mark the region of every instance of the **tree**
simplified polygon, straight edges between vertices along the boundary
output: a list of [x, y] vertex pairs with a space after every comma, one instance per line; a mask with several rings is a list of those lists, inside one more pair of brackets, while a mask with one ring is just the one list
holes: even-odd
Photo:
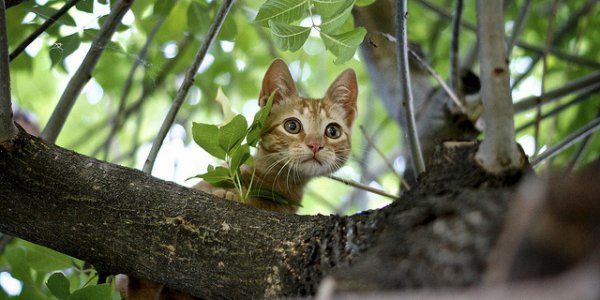
[[[515, 19], [507, 43], [512, 63], [513, 76], [512, 97], [522, 92], [519, 85], [541, 82], [541, 96], [522, 99], [511, 106], [508, 66], [502, 57], [487, 50], [503, 49], [504, 37], [500, 1], [478, 1], [478, 7], [457, 1], [453, 16], [438, 4], [420, 0], [408, 7], [388, 1], [340, 1], [328, 6], [319, 2], [299, 1], [307, 11], [285, 11], [293, 17], [277, 19], [278, 1], [250, 3], [187, 1], [114, 1], [110, 15], [95, 16], [108, 7], [107, 1], [81, 1], [62, 2], [13, 3], [0, 20], [8, 34], [8, 44], [0, 31], [0, 77], [4, 91], [0, 96], [0, 231], [43, 245], [87, 262], [77, 260], [16, 239], [6, 248], [0, 265], [25, 284], [20, 297], [32, 299], [80, 293], [111, 294], [105, 285], [88, 285], [85, 281], [96, 276], [86, 263], [90, 263], [100, 275], [122, 273], [150, 279], [207, 298], [226, 298], [322, 295], [326, 299], [342, 293], [359, 293], [366, 298], [386, 290], [411, 296], [402, 289], [476, 286], [459, 292], [457, 297], [482, 293], [517, 293], [532, 290], [541, 298], [548, 289], [569, 298], [589, 293], [584, 284], [568, 291], [559, 287], [575, 282], [600, 280], [592, 268], [574, 268], [584, 261], [596, 267], [598, 207], [593, 179], [598, 173], [598, 166], [585, 169], [571, 180], [527, 181], [514, 193], [528, 168], [512, 134], [514, 124], [534, 142], [534, 170], [563, 165], [574, 169], [595, 159], [599, 149], [590, 134], [599, 127], [596, 114], [598, 63], [593, 59], [598, 40], [593, 31], [595, 0], [570, 5], [521, 2], [504, 6], [504, 22]], [[285, 56], [298, 76], [300, 89], [312, 95], [349, 64], [358, 70], [362, 92], [359, 121], [366, 136], [354, 134], [356, 164], [350, 167], [363, 183], [378, 182], [385, 190], [400, 191], [398, 199], [381, 209], [352, 214], [365, 209], [368, 198], [360, 188], [340, 198], [340, 186], [324, 179], [310, 188], [333, 184], [324, 200], [315, 195], [305, 200], [305, 213], [315, 212], [316, 203], [342, 202], [338, 215], [275, 215], [166, 182], [125, 166], [133, 166], [144, 140], [155, 140], [156, 151], [168, 133], [176, 135], [179, 123], [189, 133], [191, 119], [219, 123], [218, 108], [212, 99], [241, 108], [245, 99], [255, 99], [264, 68], [274, 56]], [[11, 101], [33, 111], [47, 124], [40, 140], [14, 128], [10, 112]], [[411, 157], [398, 131], [407, 132], [409, 117], [415, 117], [415, 135], [421, 143], [427, 171], [412, 176]], [[383, 161], [402, 158], [409, 162], [404, 186], [395, 172], [369, 155], [373, 148], [386, 153]], [[55, 24], [44, 28], [39, 51], [17, 46], [46, 18]], [[472, 54], [458, 60], [459, 53], [477, 52], [475, 35], [466, 34], [478, 28], [481, 82], [474, 72]], [[409, 85], [401, 85], [395, 61], [395, 49], [404, 50], [398, 62], [410, 71]], [[394, 19], [407, 22], [408, 36], [417, 42], [406, 48], [401, 30], [394, 30]], [[405, 116], [399, 95], [412, 95], [416, 114]], [[164, 99], [176, 99], [157, 139], [158, 121], [167, 109]], [[482, 98], [486, 126], [482, 144], [477, 141]], [[64, 72], [71, 75], [56, 110], [48, 99], [58, 99]], [[450, 84], [430, 81], [431, 68], [448, 75]], [[551, 280], [509, 284], [507, 280], [536, 278], [543, 275], [558, 276]], [[366, 33], [360, 49], [364, 64], [351, 57]], [[576, 151], [563, 149], [577, 139], [585, 139]], [[533, 116], [511, 115], [536, 108]], [[508, 146], [505, 154], [493, 152], [499, 147], [486, 145]], [[40, 263], [40, 257], [53, 257], [53, 263]], [[91, 45], [82, 63], [72, 62], [83, 57], [86, 46]], [[535, 73], [521, 69], [528, 61]], [[376, 93], [384, 107], [370, 100]], [[452, 34], [437, 35], [450, 25]], [[67, 280], [53, 272], [66, 270]], [[85, 85], [96, 88], [80, 95]], [[310, 36], [310, 28], [318, 30], [320, 36]], [[83, 154], [57, 147], [54, 142]], [[5, 91], [12, 78], [12, 93]], [[551, 163], [538, 164], [553, 155]], [[483, 282], [496, 285], [476, 287]], [[220, 108], [227, 114], [228, 104]]]

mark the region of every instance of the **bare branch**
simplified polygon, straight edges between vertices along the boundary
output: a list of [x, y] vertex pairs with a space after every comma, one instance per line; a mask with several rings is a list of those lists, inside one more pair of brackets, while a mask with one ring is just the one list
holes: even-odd
[[[396, 0], [396, 7], [395, 26], [397, 46], [396, 57], [396, 61], [400, 79], [403, 90], [402, 100], [406, 117], [406, 129], [410, 147], [412, 159], [414, 166], [415, 176], [425, 172], [425, 165], [418, 137], [413, 104], [412, 91], [410, 80], [408, 53], [407, 31], [406, 27], [407, 7], [406, 0]], [[414, 177], [416, 181], [417, 176]]]
[[68, 10], [77, 4], [81, 0], [71, 0], [68, 2], [51, 16], [39, 27], [32, 33], [22, 42], [10, 53], [10, 61], [14, 60], [17, 56], [21, 54], [33, 41], [43, 33], [51, 26], [61, 17], [68, 12]]
[[[543, 61], [542, 70], [540, 90], [540, 94], [544, 94], [545, 90], [545, 81], [547, 73], [547, 56], [553, 35], [553, 25], [558, 3], [558, 0], [553, 0], [551, 8], [550, 16], [548, 20], [547, 34], [544, 45], [544, 50], [542, 54], [542, 63]], [[535, 124], [534, 137], [534, 151], [533, 158], [538, 154], [539, 136], [541, 117], [542, 114], [541, 105], [538, 105], [536, 108]]]
[[491, 1], [477, 0], [477, 15], [480, 62], [480, 72], [482, 87], [482, 96], [484, 109], [483, 116], [485, 123], [485, 137], [475, 157], [488, 172], [497, 173], [513, 168], [519, 168], [524, 164], [524, 160], [517, 148], [515, 140], [512, 100], [509, 84], [509, 73], [506, 55], [505, 42], [502, 1], [498, 0]]
[[[156, 76], [151, 79], [146, 79], [143, 84], [141, 95], [134, 101], [132, 105], [125, 110], [121, 123], [117, 127], [117, 132], [125, 120], [140, 110], [146, 102], [146, 101], [156, 90], [162, 86], [168, 74], [170, 74], [173, 68], [181, 59], [190, 45], [193, 39], [191, 34], [185, 34], [182, 40], [178, 43], [177, 47], [179, 50], [177, 56], [167, 61], [161, 68]], [[68, 148], [73, 148], [77, 145], [79, 145], [88, 139], [89, 135], [100, 130], [108, 121], [105, 119], [85, 130]], [[104, 146], [104, 142], [93, 152], [97, 154], [100, 152]]]
[[[599, 62], [575, 55], [563, 52], [558, 49], [551, 47], [548, 52], [558, 58], [568, 61], [570, 63], [575, 63], [586, 67], [593, 68], [600, 68], [600, 64]], [[432, 3], [426, 0], [418, 0], [417, 2], [441, 16], [448, 19], [452, 19], [452, 14], [442, 7]], [[537, 53], [538, 55], [543, 52], [543, 48], [523, 41], [518, 39], [515, 43], [520, 48]], [[473, 24], [463, 20], [461, 23], [462, 26], [472, 32], [477, 32], [477, 27]], [[596, 2], [598, 0], [588, 0], [592, 2]]]
[[398, 196], [393, 195], [367, 185], [351, 180], [343, 179], [339, 177], [331, 175], [330, 175], [326, 177], [332, 179], [345, 184], [348, 185], [373, 193], [392, 199], [397, 200]]
[[143, 171], [150, 174], [161, 146], [177, 114], [187, 95], [189, 90], [193, 84], [199, 67], [218, 33], [233, 3], [233, 0], [223, 0], [223, 1], [217, 12], [205, 38], [201, 46], [195, 56], [191, 66], [189, 68], [166, 117], [153, 144], [147, 159], [144, 164]]
[[560, 142], [557, 144], [551, 147], [533, 159], [531, 161], [531, 165], [535, 166], [540, 163], [547, 159], [559, 154], [563, 151], [570, 147], [570, 146], [591, 134], [600, 129], [600, 118], [598, 117], [593, 119], [590, 123], [586, 125], [572, 133]]
[[105, 49], [111, 37], [117, 28], [126, 12], [128, 11], [134, 0], [119, 0], [113, 7], [111, 12], [102, 26], [96, 38], [92, 44], [82, 63], [69, 82], [49, 120], [41, 135], [43, 139], [51, 143], [55, 143], [58, 136], [63, 127], [70, 112], [81, 91], [85, 85], [91, 78], [91, 74]]
[[104, 151], [105, 160], [108, 160], [110, 150], [110, 146], [119, 126], [123, 121], [125, 110], [126, 101], [133, 83], [133, 78], [138, 68], [145, 60], [150, 45], [165, 19], [164, 17], [160, 17], [148, 34], [145, 43], [139, 52], [131, 68], [124, 85], [115, 117], [112, 122], [111, 130], [104, 144], [105, 152]]
[[564, 96], [578, 91], [595, 87], [600, 81], [600, 71], [594, 72], [576, 79], [569, 82], [560, 87], [539, 96], [531, 96], [517, 100], [513, 107], [516, 114], [534, 108], [539, 105], [547, 104], [557, 100]]
[[507, 57], [511, 56], [515, 43], [523, 29], [526, 21], [529, 10], [531, 0], [525, 0], [517, 18], [514, 23], [511, 35], [507, 43]]
[[458, 107], [462, 113], [467, 113], [466, 109], [461, 101], [458, 96], [446, 83], [444, 79], [416, 53], [409, 49], [409, 52], [414, 59], [422, 66], [426, 69], [431, 76], [440, 84], [440, 86], [454, 103]]
[[8, 54], [8, 42], [6, 30], [6, 12], [4, 0], [0, 1], [0, 143], [10, 140], [17, 135], [18, 131], [13, 121], [12, 114], [11, 94], [10, 87], [10, 74]]
[[[580, 103], [587, 100], [592, 96], [600, 92], [600, 83], [583, 92], [576, 97], [572, 100], [566, 103], [564, 103], [541, 115], [542, 120], [560, 113], [566, 109], [571, 107], [576, 104]], [[532, 120], [518, 127], [515, 131], [518, 133], [526, 129], [535, 124], [536, 120]]]
[[[556, 33], [551, 39], [550, 44], [555, 45], [559, 41], [578, 24], [585, 14], [586, 14], [593, 10], [593, 6], [597, 3], [597, 0], [589, 0], [581, 6], [577, 11], [569, 15], [569, 19], [558, 29]], [[533, 48], [523, 47], [524, 49], [537, 51], [537, 55], [532, 57], [526, 70], [513, 80], [512, 88], [518, 86], [530, 73], [545, 53], [543, 48], [538, 48], [534, 50]], [[585, 63], [583, 64], [593, 68], [599, 68], [597, 61], [592, 64]], [[549, 48], [548, 52], [549, 52], [559, 57], [553, 48]], [[569, 59], [570, 62], [577, 62], [573, 59]]]
[[453, 90], [456, 94], [461, 103], [464, 105], [464, 101], [462, 93], [462, 85], [460, 73], [459, 51], [460, 39], [460, 28], [462, 19], [463, 11], [463, 0], [457, 0], [454, 15], [452, 21], [452, 33], [451, 37], [450, 58], [450, 81]]

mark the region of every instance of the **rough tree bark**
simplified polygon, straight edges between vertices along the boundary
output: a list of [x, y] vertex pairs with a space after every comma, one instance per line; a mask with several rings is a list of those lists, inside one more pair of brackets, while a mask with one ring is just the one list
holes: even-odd
[[21, 132], [18, 138], [0, 145], [0, 230], [87, 261], [104, 272], [129, 274], [163, 283], [201, 297], [218, 298], [260, 298], [268, 296], [313, 295], [322, 278], [330, 274], [340, 281], [339, 289], [363, 289], [432, 286], [461, 286], [478, 282], [484, 269], [485, 259], [495, 240], [512, 190], [510, 186], [521, 176], [519, 172], [503, 178], [486, 175], [472, 160], [478, 144], [470, 143], [444, 147], [422, 181], [401, 199], [383, 209], [349, 216], [302, 216], [277, 214], [230, 202], [145, 175], [141, 172], [88, 158], [52, 145]]

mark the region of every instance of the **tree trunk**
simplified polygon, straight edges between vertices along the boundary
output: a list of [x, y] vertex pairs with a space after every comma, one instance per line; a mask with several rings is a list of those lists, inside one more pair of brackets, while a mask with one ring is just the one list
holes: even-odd
[[205, 298], [253, 298], [313, 295], [324, 276], [332, 275], [340, 281], [340, 288], [348, 290], [429, 286], [461, 286], [479, 282], [486, 258], [495, 240], [514, 184], [520, 176], [520, 172], [503, 177], [488, 176], [471, 159], [477, 149], [475, 142], [443, 146], [418, 186], [387, 207], [346, 217], [332, 216], [302, 216], [272, 213], [222, 199], [148, 176], [139, 171], [95, 160], [55, 146], [22, 132], [12, 141], [0, 145], [0, 231], [26, 239], [89, 262], [103, 272], [122, 273], [153, 280]]

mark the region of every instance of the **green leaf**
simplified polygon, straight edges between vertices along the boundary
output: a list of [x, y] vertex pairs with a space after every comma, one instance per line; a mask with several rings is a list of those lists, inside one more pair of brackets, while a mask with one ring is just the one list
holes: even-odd
[[51, 60], [53, 66], [64, 61], [64, 59], [70, 55], [78, 49], [80, 42], [79, 34], [77, 33], [71, 35], [59, 38], [50, 49], [49, 53]]
[[70, 284], [69, 280], [65, 277], [63, 273], [58, 272], [51, 275], [46, 283], [46, 285], [53, 295], [57, 298], [61, 300], [66, 300], [70, 295]]
[[205, 5], [201, 5], [205, 2], [193, 1], [188, 5], [187, 16], [187, 22], [189, 30], [195, 33], [200, 34], [205, 34], [210, 25], [210, 19], [208, 7]]
[[94, 40], [99, 32], [99, 30], [97, 29], [84, 29], [81, 39], [82, 41], [86, 42], [90, 42]]
[[308, 10], [307, 0], [267, 0], [260, 8], [254, 22], [264, 27], [269, 27], [269, 20], [277, 21], [283, 23], [289, 24], [294, 21], [298, 20], [305, 16]]
[[362, 42], [366, 33], [366, 29], [360, 27], [345, 33], [335, 35], [331, 35], [321, 31], [321, 36], [326, 47], [330, 52], [334, 54], [337, 58], [334, 62], [336, 64], [341, 64], [351, 59], [356, 51], [357, 48]]
[[[41, 17], [44, 21], [48, 19], [58, 11], [52, 7], [48, 7], [53, 3], [47, 3], [46, 6], [36, 6], [31, 8], [31, 12], [32, 12]], [[57, 24], [70, 26], [75, 27], [77, 26], [76, 23], [72, 17], [68, 14], [64, 14], [57, 20]]]
[[269, 97], [265, 105], [261, 107], [255, 115], [252, 123], [249, 129], [247, 136], [247, 141], [250, 146], [255, 147], [260, 139], [262, 129], [271, 110], [275, 93], [274, 90]]
[[320, 13], [322, 18], [319, 26], [321, 30], [327, 33], [333, 33], [342, 26], [351, 15], [351, 12], [355, 2], [355, 0], [346, 0], [341, 3], [341, 5], [337, 7], [337, 9], [332, 11], [328, 11]]
[[213, 185], [221, 185], [224, 183], [231, 183], [232, 179], [230, 175], [229, 169], [220, 166], [216, 167], [216, 168], [210, 165], [209, 166], [206, 173], [195, 176], [201, 178], [209, 183]]
[[154, 13], [161, 16], [167, 16], [171, 11], [176, 4], [177, 0], [161, 0], [159, 1], [155, 1], [154, 8]]
[[226, 153], [220, 146], [218, 137], [219, 135], [219, 128], [215, 125], [206, 124], [193, 122], [192, 129], [192, 133], [194, 141], [201, 147], [210, 154], [215, 157], [221, 159], [225, 159]]
[[230, 122], [219, 128], [218, 138], [218, 142], [220, 146], [226, 153], [230, 153], [232, 149], [239, 146], [243, 140], [246, 134], [247, 128], [248, 128], [246, 118], [242, 115], [236, 115]]
[[273, 39], [278, 48], [283, 51], [288, 50], [292, 51], [296, 51], [301, 48], [307, 39], [310, 33], [311, 27], [306, 27], [291, 25], [286, 24], [269, 20], [269, 24], [272, 33]]
[[289, 199], [284, 196], [269, 189], [258, 187], [253, 187], [249, 189], [248, 197], [259, 198], [272, 201], [278, 204], [281, 204], [297, 206], [303, 206], [299, 203], [292, 203]]
[[95, 0], [81, 0], [83, 1], [79, 1], [76, 5], [76, 8], [79, 10], [90, 13], [93, 13], [94, 1]]
[[232, 14], [229, 14], [224, 21], [222, 25], [218, 35], [218, 39], [221, 40], [234, 41], [237, 37], [238, 39], [238, 27], [234, 17]]
[[73, 266], [75, 259], [66, 255], [48, 248], [42, 246], [27, 242], [23, 242], [24, 245], [27, 246], [27, 260], [32, 269], [37, 271], [46, 273], [59, 270], [65, 269]]
[[75, 291], [71, 294], [68, 300], [103, 300], [112, 299], [111, 292], [112, 292], [111, 288], [109, 284], [100, 284], [98, 285], [91, 285]]
[[357, 0], [356, 2], [356, 6], [363, 7], [363, 6], [367, 6], [375, 2], [377, 0]]
[[248, 144], [245, 144], [238, 147], [232, 152], [231, 157], [230, 165], [229, 166], [231, 170], [237, 171], [240, 166], [246, 162], [249, 158], [250, 157], [249, 146]]
[[313, 0], [311, 1], [314, 5], [316, 13], [322, 17], [328, 18], [334, 15], [343, 6], [348, 2], [352, 2], [355, 0]]

